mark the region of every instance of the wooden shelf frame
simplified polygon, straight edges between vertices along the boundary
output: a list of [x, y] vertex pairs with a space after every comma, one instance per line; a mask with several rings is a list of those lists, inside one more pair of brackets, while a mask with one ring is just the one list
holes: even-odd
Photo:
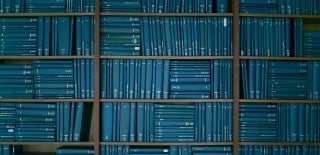
[[[29, 103], [33, 102], [40, 103], [49, 102], [47, 103], [62, 102], [84, 102], [89, 104], [93, 104], [93, 130], [94, 133], [93, 140], [88, 142], [0, 142], [0, 144], [25, 145], [61, 145], [84, 146], [94, 146], [95, 155], [99, 155], [100, 149], [100, 145], [122, 145], [145, 146], [159, 146], [182, 145], [228, 145], [233, 147], [233, 155], [238, 155], [240, 146], [245, 145], [290, 145], [294, 146], [299, 145], [313, 145], [320, 146], [320, 142], [308, 142], [304, 143], [298, 142], [239, 142], [239, 104], [255, 104], [278, 103], [309, 103], [316, 104], [320, 103], [320, 100], [267, 100], [245, 99], [240, 99], [240, 60], [266, 60], [295, 61], [320, 60], [320, 57], [294, 57], [240, 56], [240, 39], [239, 19], [242, 17], [259, 17], [282, 18], [320, 19], [320, 15], [305, 15], [283, 14], [261, 14], [239, 13], [239, 0], [232, 0], [232, 13], [141, 13], [128, 13], [122, 12], [118, 13], [112, 12], [100, 12], [100, 0], [95, 0], [95, 12], [69, 13], [1, 13], [0, 17], [4, 18], [9, 17], [28, 17], [51, 16], [93, 16], [95, 20], [94, 31], [95, 29], [94, 36], [95, 41], [94, 46], [94, 55], [86, 56], [0, 56], [0, 60], [19, 60], [60, 59], [94, 59], [95, 63], [94, 65], [95, 69], [94, 76], [95, 80], [94, 84], [95, 90], [95, 97], [92, 99], [0, 99], [0, 102], [21, 102]], [[232, 142], [175, 142], [171, 143], [147, 142], [100, 142], [100, 112], [101, 102], [143, 102], [166, 103], [178, 104], [183, 103], [212, 102], [231, 102], [233, 105], [233, 125]], [[210, 60], [214, 59], [223, 60], [232, 60], [233, 66], [233, 99], [168, 99], [104, 99], [100, 98], [100, 59], [157, 59], [180, 60]], [[123, 16], [148, 17], [232, 17], [233, 26], [232, 31], [233, 41], [232, 39], [233, 51], [233, 56], [114, 56], [100, 55], [100, 18], [103, 16], [108, 16], [112, 17]]]

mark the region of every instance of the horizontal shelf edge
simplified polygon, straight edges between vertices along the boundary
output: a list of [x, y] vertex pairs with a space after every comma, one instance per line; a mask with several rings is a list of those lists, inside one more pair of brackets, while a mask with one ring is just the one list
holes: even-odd
[[233, 13], [152, 13], [134, 12], [100, 12], [100, 15], [103, 16], [150, 16], [148, 17], [153, 16], [172, 17], [178, 17], [176, 16], [185, 17], [205, 17], [216, 16], [220, 17], [218, 16], [228, 16], [232, 17], [233, 15]]
[[87, 146], [94, 145], [94, 142], [0, 142], [1, 145], [5, 144], [8, 145], [66, 145], [81, 146]]
[[223, 59], [228, 59], [232, 60], [233, 58], [233, 56], [100, 56], [100, 58], [105, 59], [161, 59], [178, 60], [200, 60]]
[[22, 103], [26, 102], [24, 103], [33, 103], [50, 102], [92, 102], [95, 100], [91, 99], [0, 99], [0, 102], [8, 102], [12, 103], [17, 102]]
[[30, 17], [47, 16], [93, 16], [96, 14], [93, 12], [74, 12], [70, 13], [0, 13], [0, 17]]
[[255, 104], [270, 103], [307, 103], [305, 104], [312, 103], [320, 103], [320, 100], [271, 100], [265, 99], [267, 100], [261, 99], [240, 99], [239, 102], [242, 103], [250, 103]]
[[93, 56], [0, 56], [0, 60], [30, 60], [47, 59], [92, 59], [95, 57]]
[[283, 18], [320, 18], [320, 15], [307, 15], [291, 14], [262, 14], [246, 13], [239, 13], [239, 16], [242, 17], [268, 17]]
[[163, 103], [187, 103], [204, 102], [233, 102], [233, 99], [100, 99], [100, 102], [146, 102]]
[[239, 56], [239, 59], [250, 60], [282, 60], [286, 61], [284, 60], [300, 61], [305, 60], [303, 61], [312, 60], [320, 60], [320, 57], [313, 58], [311, 57], [275, 57], [259, 56]]
[[319, 146], [320, 144], [319, 142], [239, 142], [240, 145], [282, 145], [297, 146], [306, 145]]
[[143, 146], [162, 146], [179, 145], [208, 145], [206, 146], [213, 145], [219, 146], [224, 145], [233, 145], [233, 143], [231, 142], [100, 142], [100, 145], [126, 145]]

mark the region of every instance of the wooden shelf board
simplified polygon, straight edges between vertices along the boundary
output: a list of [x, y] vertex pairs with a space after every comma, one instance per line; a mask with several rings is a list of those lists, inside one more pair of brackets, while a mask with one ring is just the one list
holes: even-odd
[[8, 102], [12, 103], [16, 102], [21, 103], [46, 103], [51, 102], [49, 103], [58, 102], [85, 102], [92, 103], [93, 101], [93, 99], [0, 99], [0, 102]]
[[258, 104], [273, 103], [307, 103], [305, 104], [311, 103], [316, 104], [320, 104], [320, 100], [271, 100], [265, 99], [267, 100], [261, 99], [240, 99], [240, 103], [247, 103]]
[[289, 14], [263, 14], [247, 13], [239, 13], [239, 16], [242, 17], [265, 17], [280, 18], [316, 18], [320, 19], [320, 15], [305, 15]]
[[259, 56], [241, 56], [238, 58], [245, 60], [274, 60], [289, 61], [301, 61], [316, 60], [320, 60], [320, 57], [275, 57]]
[[48, 59], [55, 59], [53, 60], [60, 59], [92, 59], [95, 57], [93, 56], [0, 56], [0, 60], [31, 60]]
[[233, 56], [100, 56], [100, 58], [107, 59], [161, 59], [178, 60], [203, 60], [220, 59], [228, 59], [232, 60], [233, 58]]
[[142, 146], [164, 146], [181, 145], [194, 145], [192, 146], [199, 145], [204, 146], [213, 145], [217, 146], [226, 145], [233, 145], [233, 143], [231, 142], [100, 142], [100, 145], [125, 145]]
[[100, 102], [144, 102], [161, 103], [188, 103], [205, 102], [233, 102], [233, 99], [100, 99]]
[[161, 17], [177, 17], [175, 16], [184, 17], [212, 17], [216, 16], [221, 17], [227, 16], [232, 17], [233, 15], [233, 13], [152, 13], [134, 12], [100, 12], [100, 15], [103, 16], [129, 16], [152, 17], [156, 17], [160, 16]]
[[320, 143], [318, 142], [239, 142], [240, 145], [282, 145], [297, 146], [303, 146], [301, 145], [308, 146], [320, 146]]
[[95, 15], [94, 12], [82, 12], [76, 13], [78, 12], [68, 13], [47, 13], [43, 12], [45, 13], [0, 13], [0, 17], [30, 17], [47, 16], [93, 16]]
[[0, 145], [6, 144], [9, 145], [65, 145], [80, 146], [91, 146], [95, 143], [93, 142], [0, 142]]

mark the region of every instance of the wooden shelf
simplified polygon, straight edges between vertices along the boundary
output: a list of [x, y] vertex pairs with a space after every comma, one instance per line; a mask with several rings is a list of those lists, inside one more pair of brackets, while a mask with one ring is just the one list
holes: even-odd
[[183, 17], [212, 17], [216, 16], [219, 17], [223, 17], [227, 16], [232, 17], [233, 15], [233, 13], [154, 13], [132, 12], [100, 12], [100, 15], [103, 16], [128, 16], [153, 17], [159, 17], [157, 16], [164, 17], [178, 17], [176, 16]]
[[319, 61], [320, 59], [320, 57], [283, 57], [285, 56], [281, 57], [277, 57], [271, 56], [273, 57], [263, 56], [239, 56], [239, 59], [246, 60], [273, 60], [288, 61], [302, 61], [317, 60]]
[[261, 99], [240, 99], [240, 103], [257, 104], [273, 103], [301, 103], [310, 104], [308, 103], [316, 104], [320, 104], [320, 100], [277, 100]]
[[188, 103], [205, 102], [233, 102], [233, 99], [100, 99], [100, 102], [143, 102], [160, 103]]
[[0, 142], [0, 145], [5, 145], [3, 144], [10, 145], [61, 145], [78, 146], [93, 146], [94, 144], [94, 142]]
[[0, 13], [0, 17], [30, 17], [47, 16], [93, 16], [96, 14], [93, 12], [85, 12], [75, 13], [77, 12], [69, 13], [47, 13], [43, 12], [45, 13]]
[[318, 142], [239, 142], [241, 146], [242, 145], [276, 145], [280, 146], [282, 145], [297, 146], [303, 146], [301, 145], [308, 146], [320, 146], [320, 143]]
[[233, 56], [100, 56], [100, 58], [105, 59], [160, 59], [177, 60], [204, 60], [219, 59], [226, 60], [224, 59], [232, 60], [233, 58]]
[[86, 102], [91, 103], [95, 100], [91, 99], [0, 99], [0, 102], [5, 102], [16, 103], [14, 102], [21, 103], [47, 103], [64, 102]]
[[57, 59], [92, 59], [95, 57], [93, 56], [0, 56], [0, 60], [33, 60], [46, 59], [50, 60]]
[[[83, 16], [91, 16], [95, 18], [94, 33], [94, 55], [86, 56], [0, 56], [0, 60], [33, 60], [46, 59], [50, 60], [61, 59], [93, 59], [95, 62], [94, 66], [95, 70], [94, 76], [95, 98], [91, 99], [0, 99], [0, 102], [37, 103], [75, 102], [84, 102], [88, 104], [93, 104], [92, 121], [92, 125], [91, 132], [93, 132], [93, 139], [88, 142], [0, 142], [0, 144], [23, 145], [38, 145], [41, 147], [54, 145], [59, 146], [63, 145], [76, 146], [94, 146], [95, 155], [99, 155], [100, 145], [119, 145], [142, 146], [161, 146], [182, 145], [221, 146], [225, 145], [232, 146], [233, 150], [233, 155], [238, 155], [240, 145], [280, 145], [299, 146], [303, 145], [316, 146], [320, 146], [320, 142], [240, 142], [239, 133], [239, 104], [255, 104], [278, 103], [304, 103], [319, 104], [320, 100], [281, 100], [259, 99], [241, 99], [240, 96], [241, 89], [240, 88], [241, 79], [240, 74], [240, 60], [268, 60], [291, 61], [302, 61], [315, 60], [320, 61], [320, 57], [289, 57], [245, 56], [240, 56], [240, 30], [239, 19], [242, 17], [259, 17], [282, 18], [320, 19], [320, 15], [306, 15], [284, 14], [265, 14], [239, 13], [239, 0], [235, 0], [230, 3], [233, 13], [159, 13], [115, 12], [100, 12], [100, 0], [95, 0], [95, 12], [69, 13], [0, 13], [0, 17], [15, 17], [64, 16], [72, 17]], [[100, 99], [100, 61], [103, 59], [154, 59], [177, 60], [232, 60], [232, 72], [233, 94], [232, 99]], [[101, 102], [116, 102], [125, 103], [129, 102], [160, 103], [168, 103], [177, 104], [205, 102], [223, 102], [232, 103], [233, 107], [232, 112], [232, 142], [100, 142], [100, 125], [101, 120], [100, 116]], [[110, 17], [122, 17], [126, 16], [135, 17], [232, 17], [232, 48], [233, 56], [109, 56], [100, 54], [100, 19], [105, 16]]]
[[280, 18], [315, 18], [320, 19], [320, 15], [305, 15], [289, 14], [261, 14], [245, 13], [239, 13], [239, 16], [242, 17], [265, 17]]
[[122, 145], [139, 146], [163, 146], [180, 145], [191, 145], [195, 146], [198, 145], [205, 146], [209, 146], [215, 145], [213, 146], [229, 145], [233, 145], [233, 143], [231, 142], [100, 142], [100, 145]]

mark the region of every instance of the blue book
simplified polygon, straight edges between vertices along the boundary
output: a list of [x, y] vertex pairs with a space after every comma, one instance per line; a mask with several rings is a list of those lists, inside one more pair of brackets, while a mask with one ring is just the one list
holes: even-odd
[[137, 61], [132, 59], [128, 60], [130, 61], [127, 61], [129, 68], [127, 68], [127, 71], [129, 76], [126, 77], [128, 81], [129, 79], [128, 87], [129, 85], [128, 90], [127, 92], [130, 99], [133, 99], [135, 94], [134, 88], [135, 86], [135, 74], [137, 74], [135, 69], [135, 65]]
[[113, 111], [113, 103], [103, 103], [102, 106], [102, 115], [101, 132], [102, 130], [101, 137], [102, 141], [112, 141], [112, 131]]
[[118, 140], [122, 141], [127, 142], [130, 140], [130, 109], [131, 107], [129, 103], [119, 103], [121, 104], [119, 114], [120, 112], [120, 117], [119, 124], [120, 122], [119, 129], [120, 139]]
[[140, 142], [144, 141], [145, 137], [145, 133], [144, 131], [145, 125], [144, 127], [145, 120], [144, 122], [145, 118], [145, 103], [137, 103], [137, 141]]
[[66, 102], [64, 103], [63, 104], [63, 122], [64, 120], [63, 127], [63, 141], [69, 141], [70, 127], [70, 115], [71, 107], [70, 103]]
[[92, 155], [94, 154], [94, 150], [93, 147], [76, 146], [62, 146], [58, 148], [57, 147], [56, 154], [59, 155], [67, 155], [65, 154], [72, 155]]
[[137, 139], [137, 123], [136, 125], [137, 119], [137, 104], [135, 103], [130, 103], [130, 131], [129, 135], [130, 133], [130, 137], [129, 141], [131, 142], [135, 142]]
[[147, 99], [151, 99], [152, 95], [152, 86], [153, 80], [152, 82], [153, 76], [152, 77], [154, 71], [155, 72], [154, 70], [153, 72], [153, 68], [154, 60], [146, 60], [146, 74], [145, 72], [146, 77], [145, 84], [146, 82], [145, 87], [145, 98]]
[[118, 80], [119, 80], [120, 76], [120, 61], [119, 59], [115, 59], [114, 61], [113, 59], [113, 82], [112, 86], [113, 90], [111, 91], [113, 91], [113, 95], [112, 98], [119, 98], [119, 91], [120, 87], [119, 89], [120, 85], [119, 87], [120, 84]]
[[128, 77], [129, 69], [129, 60], [124, 60], [120, 59], [120, 69], [119, 74], [120, 72], [119, 77], [119, 98], [129, 98], [129, 93], [127, 93], [129, 86], [129, 82], [126, 80], [130, 80], [126, 77]]
[[75, 33], [76, 37], [76, 42], [75, 44], [76, 48], [75, 46], [76, 50], [76, 55], [83, 55], [82, 50], [82, 17], [76, 17], [76, 35]]
[[[84, 139], [87, 139], [88, 137], [90, 126], [91, 114], [92, 106], [89, 105], [85, 103], [81, 102], [77, 102], [76, 105], [75, 117], [74, 128], [73, 141], [80, 141]], [[87, 123], [89, 124], [86, 124]]]

